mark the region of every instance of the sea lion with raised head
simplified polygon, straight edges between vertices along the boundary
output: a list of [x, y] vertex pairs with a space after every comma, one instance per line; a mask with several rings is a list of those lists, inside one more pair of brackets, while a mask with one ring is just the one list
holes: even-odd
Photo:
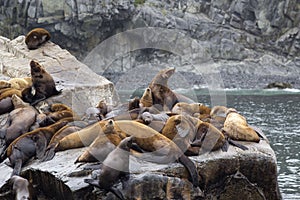
[[55, 83], [52, 76], [37, 62], [32, 60], [30, 63], [31, 70], [31, 74], [33, 85], [35, 89], [35, 93], [32, 97], [31, 99], [29, 95], [28, 94], [26, 101], [27, 101], [33, 105], [34, 105], [43, 100], [54, 95], [57, 95], [61, 93], [61, 89], [59, 92], [56, 88]]
[[9, 158], [11, 166], [13, 167], [12, 175], [19, 175], [22, 167], [27, 161], [33, 157], [38, 157], [36, 158], [41, 159], [45, 152], [47, 145], [51, 139], [54, 134], [61, 128], [68, 123], [65, 121], [59, 121], [54, 124], [47, 127], [42, 127], [30, 132], [24, 134], [13, 141], [8, 147], [5, 152], [1, 156], [0, 163], [7, 157]]
[[151, 107], [153, 105], [153, 101], [151, 89], [149, 88], [150, 87], [146, 88], [141, 98], [140, 97], [140, 101], [141, 107]]
[[136, 155], [139, 157], [148, 161], [157, 163], [166, 164], [177, 160], [186, 167], [190, 175], [192, 182], [194, 186], [199, 186], [198, 175], [197, 170], [195, 164], [186, 156], [184, 154], [181, 150], [173, 141], [151, 128], [141, 123], [134, 121], [122, 120], [124, 121], [115, 121], [115, 127], [120, 130], [121, 130], [130, 136], [134, 136], [134, 141], [139, 147], [145, 151], [152, 152], [150, 153]]
[[153, 105], [158, 104], [162, 106], [163, 106], [164, 110], [168, 111], [172, 110], [173, 106], [178, 102], [178, 100], [175, 94], [168, 86], [168, 81], [170, 77], [174, 74], [175, 70], [174, 68], [169, 68], [159, 71], [158, 73], [152, 80], [149, 86], [149, 89], [150, 87], [152, 93]]
[[46, 29], [42, 28], [36, 28], [34, 29], [33, 29], [27, 34], [25, 38], [25, 42], [28, 48], [29, 49], [31, 50], [39, 48], [42, 44], [46, 43], [47, 41], [51, 39], [51, 35], [50, 34]]
[[123, 195], [118, 189], [113, 187], [114, 184], [119, 180], [123, 178], [128, 179], [129, 173], [129, 159], [130, 149], [132, 145], [132, 137], [128, 137], [124, 139], [119, 143], [119, 144], [112, 152], [108, 154], [106, 158], [103, 162], [103, 164], [101, 168], [101, 171], [97, 179], [98, 180], [92, 179], [84, 179], [84, 182], [97, 187], [105, 190], [110, 191], [116, 195], [119, 199], [125, 199]]

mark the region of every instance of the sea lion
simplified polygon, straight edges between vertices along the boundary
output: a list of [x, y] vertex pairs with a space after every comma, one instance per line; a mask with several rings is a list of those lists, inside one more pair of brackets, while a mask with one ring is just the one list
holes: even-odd
[[226, 113], [226, 119], [224, 123], [224, 126], [222, 130], [225, 135], [234, 140], [250, 141], [255, 142], [259, 142], [260, 138], [258, 134], [255, 130], [248, 126], [248, 124], [245, 117], [244, 117], [238, 113], [235, 109], [231, 108], [229, 108]]
[[49, 110], [48, 110], [44, 112], [50, 120], [54, 121], [58, 121], [62, 119], [69, 118], [79, 119], [79, 118], [73, 111], [70, 107], [64, 104], [60, 103], [55, 103], [51, 105], [50, 106]]
[[8, 97], [12, 97], [14, 94], [20, 97], [22, 97], [22, 91], [17, 89], [11, 88], [8, 89], [4, 91], [0, 94], [0, 100], [4, 99]]
[[174, 68], [167, 68], [169, 69], [164, 69], [160, 71], [159, 72], [152, 80], [149, 86], [152, 92], [153, 104], [158, 104], [162, 106], [167, 111], [172, 110], [173, 106], [178, 102], [178, 100], [175, 94], [168, 86], [168, 79], [174, 74], [175, 70]]
[[148, 161], [164, 164], [176, 161], [177, 160], [186, 167], [190, 175], [192, 182], [194, 186], [199, 186], [198, 175], [197, 170], [194, 163], [187, 157], [183, 153], [179, 147], [171, 140], [153, 129], [141, 123], [134, 121], [122, 120], [124, 121], [115, 121], [114, 123], [116, 128], [124, 132], [130, 136], [134, 136], [134, 140], [137, 145], [142, 149], [152, 153], [141, 154], [137, 156]]
[[123, 139], [115, 149], [110, 153], [108, 155], [104, 161], [103, 162], [100, 173], [97, 180], [91, 179], [84, 179], [84, 183], [85, 182], [89, 184], [111, 192], [115, 194], [119, 199], [125, 199], [122, 193], [117, 189], [112, 186], [118, 181], [118, 180], [123, 178], [128, 179], [129, 173], [129, 159], [130, 149], [132, 145], [132, 137], [128, 137], [124, 139]]
[[128, 102], [128, 111], [135, 109], [140, 108], [140, 99], [137, 97], [136, 97], [132, 99]]
[[25, 77], [23, 78], [12, 78], [8, 81], [11, 85], [11, 88], [18, 89], [16, 90], [21, 90], [32, 86], [32, 81], [31, 77]]
[[70, 134], [81, 130], [82, 128], [75, 126], [70, 125], [66, 125], [54, 134], [51, 139], [45, 151], [45, 153], [41, 161], [47, 161], [52, 159], [55, 155], [55, 148], [57, 144], [58, 144], [61, 139]]
[[199, 148], [194, 148], [190, 145], [193, 141], [195, 137], [197, 130], [197, 125], [199, 120], [198, 120], [186, 115], [174, 115], [169, 118], [166, 122], [161, 132], [162, 134], [174, 142], [185, 154], [189, 156], [194, 155], [198, 155], [199, 153]]
[[7, 157], [9, 157], [10, 162], [13, 169], [12, 175], [19, 175], [21, 171], [23, 164], [33, 157], [38, 157], [36, 158], [41, 159], [45, 152], [47, 145], [51, 139], [54, 134], [61, 128], [68, 123], [65, 121], [59, 121], [54, 124], [47, 127], [39, 128], [33, 131], [24, 134], [16, 139], [10, 144], [5, 152], [1, 157], [1, 162]]
[[29, 50], [37, 49], [40, 46], [45, 43], [52, 38], [51, 37], [50, 33], [45, 29], [43, 28], [36, 28], [34, 29], [33, 29], [27, 34], [25, 38], [25, 42]]
[[215, 106], [211, 109], [210, 116], [212, 117], [217, 116], [226, 118], [226, 113], [228, 109], [227, 107], [223, 106]]
[[140, 97], [140, 101], [141, 107], [151, 107], [153, 105], [153, 101], [151, 89], [149, 88], [150, 87], [146, 88], [141, 98]]
[[5, 125], [0, 131], [0, 137], [5, 139], [5, 143], [7, 147], [14, 139], [15, 139], [21, 135], [29, 131], [29, 130], [31, 126], [35, 121], [37, 114], [37, 112], [35, 108], [31, 106], [27, 103], [23, 102], [23, 100], [16, 95], [13, 95], [11, 99], [14, 107], [14, 110], [10, 112], [7, 121]]
[[188, 115], [193, 116], [197, 113], [200, 113], [198, 114], [202, 115], [204, 114], [209, 115], [211, 110], [210, 108], [206, 106], [201, 103], [191, 103], [179, 102], [172, 108], [172, 112], [174, 113], [181, 114], [190, 114]]
[[169, 116], [165, 113], [164, 112], [157, 114], [152, 114], [149, 112], [142, 112], [144, 113], [140, 114], [139, 118], [143, 120], [146, 125], [147, 125], [154, 121], [159, 121], [166, 122], [169, 118]]
[[61, 139], [57, 145], [55, 147], [55, 152], [74, 148], [78, 148], [86, 146], [89, 146], [99, 134], [103, 130], [102, 128], [106, 122], [104, 121], [100, 121], [88, 126], [87, 127], [75, 132], [68, 135]]
[[[120, 143], [122, 139], [118, 132], [114, 129], [114, 125], [112, 120], [108, 120], [102, 129], [103, 133], [100, 133], [97, 137], [91, 144], [85, 152], [80, 156], [78, 158], [75, 162], [75, 163], [80, 162], [94, 162], [98, 161], [103, 162], [104, 160], [110, 152], [114, 150], [116, 146]], [[124, 134], [123, 137], [125, 136]]]
[[24, 178], [17, 175], [13, 175], [9, 180], [9, 182], [12, 186], [12, 189], [16, 200], [24, 200], [28, 199], [29, 200], [33, 199], [33, 188], [32, 186], [27, 179]]
[[59, 92], [56, 88], [55, 83], [51, 75], [37, 62], [32, 60], [30, 63], [31, 70], [31, 74], [33, 85], [35, 89], [35, 93], [32, 98], [28, 99], [25, 99], [32, 105], [34, 105], [43, 100], [54, 95], [57, 95], [61, 93], [61, 89]]
[[12, 97], [7, 97], [1, 100], [0, 101], [0, 115], [10, 112], [14, 109], [13, 104], [11, 98]]

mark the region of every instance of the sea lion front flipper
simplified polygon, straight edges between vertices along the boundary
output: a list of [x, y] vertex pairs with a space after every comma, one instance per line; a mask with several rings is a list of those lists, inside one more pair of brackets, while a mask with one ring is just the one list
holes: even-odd
[[47, 140], [44, 135], [37, 135], [33, 137], [34, 142], [35, 140], [36, 152], [36, 157], [40, 160], [42, 159], [45, 153], [47, 145]]
[[228, 139], [229, 144], [230, 144], [239, 148], [243, 150], [248, 150], [248, 147], [244, 146], [245, 145], [240, 144], [233, 140], [229, 138]]
[[101, 168], [102, 164], [101, 162], [99, 162], [95, 163], [89, 164], [83, 167], [85, 168], [82, 169], [87, 170], [97, 170]]
[[120, 191], [119, 189], [112, 187], [108, 190], [110, 191], [118, 197], [119, 199], [124, 200], [125, 200], [124, 196], [123, 195]]
[[33, 106], [40, 102], [41, 101], [45, 100], [46, 98], [46, 96], [44, 95], [35, 95], [33, 98], [31, 103], [29, 103]]
[[199, 182], [198, 173], [197, 169], [195, 165], [187, 156], [183, 155], [178, 158], [178, 161], [185, 166], [189, 173], [192, 181], [192, 183], [194, 187], [198, 187], [199, 186]]
[[13, 171], [11, 176], [15, 175], [19, 175], [21, 171], [22, 165], [22, 159], [18, 159], [16, 160], [15, 161]]

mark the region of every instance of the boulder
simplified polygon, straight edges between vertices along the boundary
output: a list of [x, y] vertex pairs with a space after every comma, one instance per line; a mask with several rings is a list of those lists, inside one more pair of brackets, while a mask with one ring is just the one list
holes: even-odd
[[113, 83], [109, 81], [105, 78], [95, 73], [88, 67], [79, 61], [66, 50], [62, 49], [57, 45], [51, 42], [48, 42], [36, 50], [28, 50], [24, 41], [25, 37], [24, 36], [20, 36], [12, 40], [2, 37], [0, 38], [1, 50], [0, 48], [1, 73], [7, 77], [5, 79], [16, 77], [23, 77], [30, 76], [30, 61], [34, 60], [40, 63], [53, 77], [57, 88], [62, 90], [62, 94], [50, 98], [45, 101], [50, 102], [63, 103], [73, 108], [80, 115], [82, 115], [88, 107], [95, 106], [102, 99], [111, 104], [116, 105], [119, 101], [118, 95], [115, 92]]

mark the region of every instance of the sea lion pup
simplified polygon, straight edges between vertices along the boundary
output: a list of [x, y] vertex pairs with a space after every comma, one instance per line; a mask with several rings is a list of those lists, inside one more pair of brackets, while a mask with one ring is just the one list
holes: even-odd
[[140, 101], [141, 107], [151, 107], [153, 105], [153, 101], [151, 89], [149, 88], [150, 87], [146, 88], [141, 98], [140, 97]]
[[7, 97], [1, 100], [0, 101], [0, 115], [10, 112], [14, 109], [13, 104], [11, 98], [12, 97]]
[[98, 177], [98, 180], [90, 179], [84, 179], [84, 182], [97, 187], [105, 190], [110, 191], [116, 195], [119, 199], [125, 199], [123, 195], [118, 189], [113, 187], [114, 184], [120, 179], [128, 179], [129, 173], [129, 159], [130, 149], [132, 145], [133, 139], [132, 137], [128, 137], [124, 139], [123, 139], [115, 149], [107, 155], [106, 159], [103, 162], [100, 173]]
[[67, 125], [63, 127], [53, 135], [45, 151], [43, 158], [41, 158], [41, 162], [51, 160], [55, 155], [55, 148], [57, 144], [58, 144], [61, 139], [70, 134], [81, 130], [82, 128], [75, 126], [69, 125]]
[[9, 180], [9, 182], [12, 186], [12, 189], [16, 200], [24, 200], [28, 199], [29, 200], [33, 199], [33, 194], [32, 196], [33, 191], [32, 191], [33, 189], [28, 180], [24, 178], [17, 175], [13, 175]]
[[136, 156], [147, 161], [159, 163], [163, 164], [167, 164], [176, 160], [177, 160], [186, 167], [190, 175], [192, 182], [194, 186], [199, 186], [198, 175], [197, 170], [195, 165], [188, 157], [184, 155], [180, 148], [171, 140], [153, 129], [141, 123], [134, 121], [124, 120], [122, 121], [115, 121], [115, 127], [124, 132], [130, 136], [134, 136], [134, 140], [137, 145], [142, 149], [151, 153], [136, 154]]
[[103, 133], [100, 133], [97, 137], [91, 144], [88, 148], [82, 155], [78, 157], [75, 163], [80, 162], [94, 162], [98, 161], [103, 162], [107, 155], [114, 150], [116, 146], [120, 143], [123, 138], [120, 137], [124, 137], [125, 135], [120, 136], [118, 132], [114, 128], [114, 124], [112, 120], [110, 120], [106, 122], [106, 123], [103, 127]]
[[7, 146], [15, 139], [21, 135], [29, 131], [30, 128], [32, 124], [34, 124], [37, 115], [37, 111], [34, 107], [30, 106], [30, 104], [23, 102], [23, 100], [16, 95], [13, 95], [11, 99], [14, 107], [14, 110], [10, 112], [6, 123], [2, 129], [0, 131], [0, 138], [4, 138], [5, 140], [5, 145]]
[[12, 176], [15, 175], [19, 175], [21, 171], [21, 167], [29, 160], [34, 157], [41, 159], [45, 152], [47, 145], [51, 139], [54, 134], [61, 128], [68, 123], [65, 121], [59, 121], [54, 124], [47, 127], [40, 128], [22, 135], [16, 139], [10, 144], [5, 152], [1, 157], [1, 162], [7, 157], [9, 157], [10, 163], [13, 168]]
[[54, 80], [53, 79], [51, 75], [37, 62], [32, 60], [30, 63], [31, 70], [31, 74], [33, 85], [35, 89], [35, 93], [32, 98], [26, 100], [33, 105], [34, 105], [43, 100], [54, 95], [57, 95], [61, 93], [61, 90], [57, 91]]
[[11, 85], [11, 88], [18, 89], [16, 90], [21, 90], [32, 86], [32, 81], [31, 77], [25, 77], [23, 78], [12, 78], [8, 81]]
[[27, 34], [25, 38], [25, 42], [29, 50], [37, 49], [40, 46], [45, 43], [52, 38], [51, 37], [50, 33], [45, 29], [43, 28], [36, 28], [34, 29], [33, 29]]
[[168, 86], [168, 79], [174, 74], [175, 70], [174, 68], [169, 68], [159, 71], [158, 73], [153, 79], [150, 84], [149, 87], [150, 88], [152, 93], [153, 102], [154, 106], [156, 104], [162, 105], [166, 111], [170, 111], [173, 107], [178, 101], [178, 100], [175, 94]]
[[230, 107], [227, 111], [226, 115], [226, 119], [224, 123], [224, 126], [222, 130], [225, 135], [234, 140], [238, 140], [255, 142], [259, 142], [260, 138], [258, 134], [255, 130], [248, 126], [248, 124], [245, 117], [244, 117], [238, 113], [235, 109], [231, 108]]

